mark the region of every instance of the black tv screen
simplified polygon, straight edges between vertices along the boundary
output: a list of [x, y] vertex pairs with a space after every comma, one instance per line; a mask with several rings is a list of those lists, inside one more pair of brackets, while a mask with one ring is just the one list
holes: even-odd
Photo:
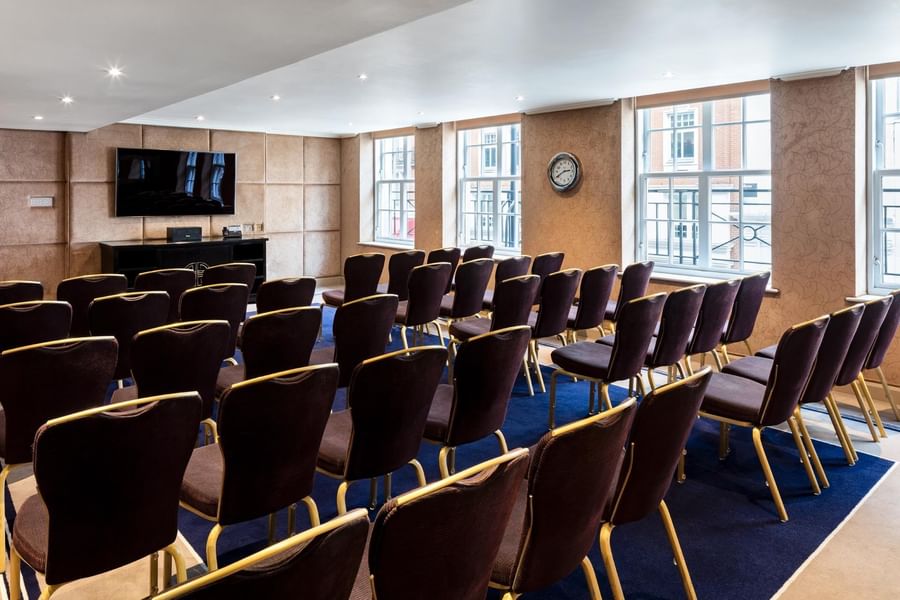
[[116, 216], [224, 215], [235, 214], [236, 155], [232, 153], [118, 148], [116, 171]]

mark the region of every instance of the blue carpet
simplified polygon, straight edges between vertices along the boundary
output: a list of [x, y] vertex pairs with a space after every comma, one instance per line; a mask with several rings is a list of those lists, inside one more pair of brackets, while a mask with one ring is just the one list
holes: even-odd
[[[772, 429], [764, 433], [766, 449], [790, 517], [789, 523], [779, 523], [747, 430], [735, 429], [732, 435], [732, 452], [726, 461], [718, 461], [718, 425], [701, 420], [695, 427], [688, 444], [687, 483], [672, 486], [667, 499], [699, 598], [770, 598], [888, 471], [893, 462], [862, 453], [856, 466], [848, 468], [839, 447], [817, 441], [816, 445], [832, 485], [817, 497], [812, 495], [790, 435]], [[622, 585], [629, 599], [683, 598], [681, 585], [659, 516], [653, 515], [643, 521], [616, 528], [612, 539]], [[511, 448], [532, 445], [545, 433], [548, 399], [547, 393], [529, 397], [523, 377], [519, 378], [511, 400], [504, 430]], [[228, 564], [262, 547], [266, 536], [266, 519], [227, 528], [219, 541], [220, 564]], [[585, 416], [587, 405], [587, 384], [561, 380], [558, 388], [557, 421], [562, 424]], [[527, 596], [536, 600], [587, 598], [587, 593], [580, 568], [566, 579], [543, 591]], [[183, 510], [179, 528], [202, 557], [210, 524]], [[317, 474], [315, 496], [323, 520], [336, 515], [335, 494], [339, 482]], [[458, 449], [457, 468], [473, 465], [499, 453], [495, 440], [489, 439]], [[438, 478], [437, 447], [423, 442], [418, 457], [430, 482]], [[368, 502], [368, 482], [353, 484], [347, 498], [349, 507], [362, 507]], [[411, 467], [394, 474], [393, 494], [399, 494], [416, 486]], [[591, 554], [605, 597], [611, 597], [597, 547]], [[322, 345], [333, 344], [330, 332], [332, 309], [325, 309]], [[622, 388], [612, 388], [613, 402], [621, 401], [627, 393]], [[389, 350], [401, 347], [396, 330]], [[298, 510], [298, 526], [305, 526], [305, 512]], [[278, 515], [282, 536], [287, 516]], [[490, 590], [487, 598], [500, 599], [500, 594]], [[551, 368], [543, 369], [548, 386]]]

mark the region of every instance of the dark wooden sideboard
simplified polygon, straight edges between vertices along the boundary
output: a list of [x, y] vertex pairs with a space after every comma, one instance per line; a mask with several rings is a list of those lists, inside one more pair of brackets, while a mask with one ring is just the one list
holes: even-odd
[[197, 283], [201, 286], [203, 272], [210, 266], [232, 262], [247, 262], [256, 264], [256, 280], [251, 291], [251, 301], [255, 301], [256, 290], [266, 277], [266, 246], [267, 238], [261, 237], [227, 238], [204, 238], [198, 241], [178, 242], [168, 242], [164, 240], [100, 242], [102, 271], [108, 273], [122, 273], [128, 278], [129, 288], [133, 288], [135, 278], [141, 272], [166, 268], [189, 268], [194, 270], [197, 277]]

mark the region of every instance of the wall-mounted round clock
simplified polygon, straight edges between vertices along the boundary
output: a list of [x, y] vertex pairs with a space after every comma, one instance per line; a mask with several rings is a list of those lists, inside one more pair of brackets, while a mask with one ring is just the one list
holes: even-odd
[[575, 188], [580, 182], [582, 175], [582, 170], [580, 162], [576, 156], [568, 152], [560, 152], [551, 158], [548, 167], [548, 178], [553, 188], [558, 192], [566, 192]]

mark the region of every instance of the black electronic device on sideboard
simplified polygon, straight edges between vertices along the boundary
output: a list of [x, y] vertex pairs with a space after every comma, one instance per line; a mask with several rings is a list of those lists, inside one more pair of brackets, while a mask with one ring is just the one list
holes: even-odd
[[255, 295], [259, 286], [266, 278], [266, 237], [244, 237], [242, 238], [203, 238], [195, 241], [173, 242], [158, 240], [107, 242], [100, 242], [102, 273], [121, 273], [128, 278], [129, 289], [133, 288], [135, 278], [141, 272], [167, 268], [192, 268], [197, 276], [198, 284], [202, 284], [202, 275], [206, 268], [214, 265], [232, 262], [248, 262], [256, 264], [256, 277], [250, 296], [251, 302], [255, 301]]

